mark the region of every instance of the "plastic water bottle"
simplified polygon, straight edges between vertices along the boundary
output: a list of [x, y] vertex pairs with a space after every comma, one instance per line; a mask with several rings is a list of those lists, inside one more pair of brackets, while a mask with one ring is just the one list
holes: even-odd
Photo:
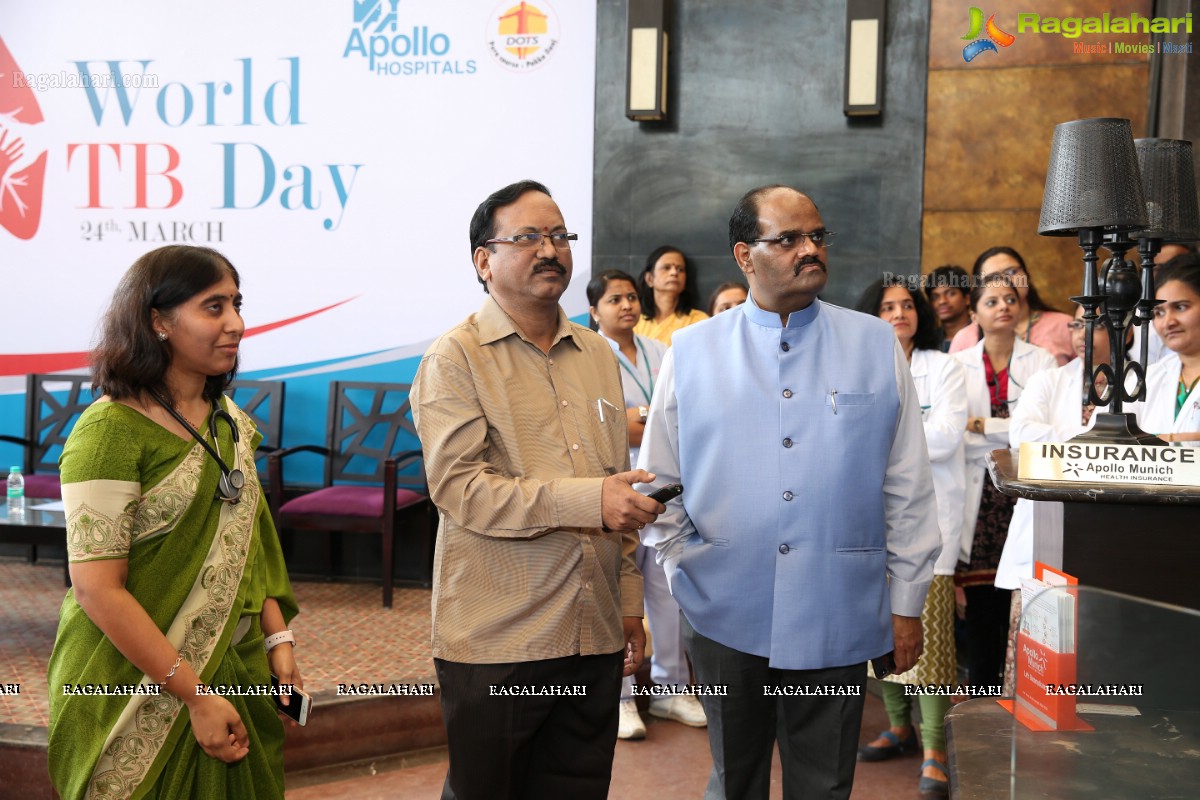
[[7, 479], [7, 510], [10, 518], [23, 518], [25, 510], [25, 485], [20, 466], [12, 466]]

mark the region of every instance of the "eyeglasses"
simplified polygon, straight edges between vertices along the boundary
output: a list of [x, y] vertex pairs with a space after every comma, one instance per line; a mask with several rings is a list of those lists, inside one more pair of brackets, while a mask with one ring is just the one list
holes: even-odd
[[806, 238], [810, 240], [814, 246], [818, 248], [830, 246], [835, 233], [823, 229], [807, 233], [786, 233], [774, 238], [758, 238], [751, 241], [755, 243], [761, 243], [774, 244], [786, 250], [794, 249], [800, 246]]
[[510, 243], [522, 249], [537, 248], [541, 246], [543, 238], [549, 238], [554, 247], [559, 250], [568, 250], [578, 238], [578, 234], [574, 233], [558, 232], [548, 234], [535, 232], [519, 234], [508, 237], [503, 237], [486, 240], [484, 244]]
[[1025, 270], [1019, 266], [1015, 266], [996, 273], [992, 273], [985, 277], [990, 277], [998, 275], [1011, 279], [1025, 274]]

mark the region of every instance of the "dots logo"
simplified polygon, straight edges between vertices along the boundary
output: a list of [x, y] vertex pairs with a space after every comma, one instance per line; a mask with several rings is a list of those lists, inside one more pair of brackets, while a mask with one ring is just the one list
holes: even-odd
[[558, 16], [548, 4], [543, 1], [536, 6], [523, 1], [515, 5], [505, 2], [496, 7], [488, 19], [487, 42], [490, 54], [499, 64], [512, 71], [527, 71], [541, 66], [557, 48], [559, 41], [559, 29]]
[[[968, 63], [984, 52], [998, 52], [997, 46], [1008, 48], [1015, 40], [1015, 36], [1001, 30], [995, 23], [995, 14], [990, 15], [984, 25], [984, 16], [982, 10], [972, 6], [969, 10], [969, 32], [960, 38], [964, 40], [973, 40], [963, 48], [963, 58]], [[986, 38], [979, 37], [986, 30]]]
[[0, 226], [18, 239], [29, 240], [36, 234], [40, 221], [47, 152], [44, 148], [34, 156], [35, 150], [26, 146], [26, 138], [33, 138], [34, 127], [44, 119], [31, 87], [21, 79], [22, 73], [1, 38], [0, 41]]

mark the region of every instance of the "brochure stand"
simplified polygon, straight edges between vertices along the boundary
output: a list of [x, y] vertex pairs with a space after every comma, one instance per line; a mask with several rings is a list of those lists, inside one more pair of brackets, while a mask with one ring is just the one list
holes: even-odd
[[1015, 642], [1016, 698], [997, 701], [1029, 729], [1037, 731], [1066, 730], [1089, 731], [1094, 729], [1076, 715], [1076, 695], [1068, 689], [1077, 685], [1076, 656], [1076, 627], [1078, 591], [1072, 588], [1079, 583], [1075, 578], [1039, 563], [1035, 564], [1035, 579], [1023, 581], [1021, 624]]

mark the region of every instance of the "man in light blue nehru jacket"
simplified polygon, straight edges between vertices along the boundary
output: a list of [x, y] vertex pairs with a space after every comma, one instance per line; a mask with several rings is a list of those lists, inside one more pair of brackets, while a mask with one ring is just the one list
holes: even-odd
[[813, 200], [789, 186], [769, 186], [751, 191], [741, 199], [730, 220], [730, 246], [752, 290], [746, 304], [677, 333], [662, 366], [638, 462], [662, 483], [681, 482], [686, 490], [643, 534], [643, 542], [656, 548], [684, 617], [684, 637], [700, 684], [728, 686], [728, 695], [704, 697], [714, 764], [707, 797], [767, 798], [777, 723], [786, 797], [848, 798], [854, 771], [868, 660], [894, 653], [895, 671], [910, 669], [922, 652], [921, 613], [940, 545], [937, 512], [919, 405], [906, 359], [889, 324], [818, 300], [827, 280], [827, 249], [831, 237]]

